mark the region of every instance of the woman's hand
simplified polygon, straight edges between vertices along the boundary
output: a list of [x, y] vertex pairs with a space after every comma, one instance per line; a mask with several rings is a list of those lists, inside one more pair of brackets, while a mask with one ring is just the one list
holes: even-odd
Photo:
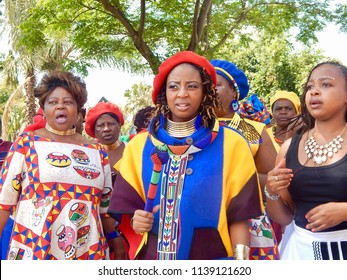
[[306, 228], [312, 231], [312, 232], [316, 232], [324, 230], [330, 228], [339, 224], [342, 222], [347, 220], [347, 203], [330, 202], [328, 203], [319, 205], [309, 211], [305, 216], [308, 221]]
[[154, 214], [158, 211], [160, 206], [158, 205], [153, 208], [153, 209], [152, 213], [144, 210], [135, 210], [134, 215], [131, 221], [131, 225], [136, 234], [142, 234], [151, 230], [154, 222]]
[[293, 177], [292, 170], [287, 168], [286, 167], [286, 163], [285, 158], [282, 158], [279, 163], [275, 168], [268, 172], [266, 183], [266, 188], [267, 192], [271, 195], [275, 195], [288, 188], [290, 184]]

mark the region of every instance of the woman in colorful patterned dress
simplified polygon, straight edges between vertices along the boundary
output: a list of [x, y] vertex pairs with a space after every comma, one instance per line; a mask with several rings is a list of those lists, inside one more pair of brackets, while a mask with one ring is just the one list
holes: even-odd
[[[0, 235], [0, 246], [1, 260], [6, 258], [6, 256], [9, 240], [10, 232], [13, 226], [13, 221], [9, 218], [8, 222], [7, 222], [5, 231], [3, 231]], [[1, 168], [10, 148], [13, 142], [4, 140], [1, 138], [2, 134], [2, 121], [0, 117], [0, 168]]]
[[58, 71], [45, 75], [35, 90], [35, 94], [39, 99], [39, 105], [43, 110], [46, 121], [46, 126], [35, 131], [23, 132], [15, 141], [4, 164], [0, 180], [0, 231], [1, 233], [10, 212], [15, 211], [14, 218], [14, 225], [7, 259], [40, 259], [44, 260], [59, 259], [108, 259], [108, 246], [103, 229], [113, 231], [114, 225], [114, 220], [106, 214], [109, 198], [104, 195], [106, 190], [112, 189], [110, 170], [107, 154], [99, 144], [92, 144], [84, 137], [75, 131], [74, 125], [87, 99], [86, 85], [80, 78], [68, 72], [62, 72]]
[[[253, 158], [257, 169], [261, 188], [263, 189], [266, 179], [267, 174], [274, 166], [276, 156], [277, 152], [270, 135], [264, 123], [240, 117], [237, 112], [239, 108], [239, 101], [245, 98], [249, 91], [249, 87], [248, 80], [244, 72], [231, 62], [224, 60], [212, 60], [211, 63], [217, 71], [217, 91], [223, 105], [223, 109], [217, 109], [216, 112], [220, 122], [225, 126], [237, 130], [245, 137], [249, 144], [252, 151]], [[263, 215], [259, 217], [253, 217], [254, 219], [250, 220], [251, 246], [250, 259], [261, 259], [270, 260], [279, 258], [276, 236], [272, 226], [267, 216]]]
[[216, 79], [216, 72], [207, 59], [189, 51], [182, 51], [162, 62], [153, 84], [152, 99], [156, 107], [155, 112], [148, 131], [137, 134], [125, 148], [110, 205], [109, 213], [118, 219], [122, 215], [130, 215], [134, 234], [126, 235], [130, 244], [130, 259], [216, 259], [232, 257], [239, 259], [248, 259], [249, 239], [247, 219], [262, 213], [261, 197], [254, 162], [246, 141], [235, 131], [220, 127], [213, 108], [218, 107], [219, 101], [215, 91]]
[[346, 143], [347, 129], [347, 67], [336, 62], [324, 62], [315, 66], [311, 71], [307, 79], [301, 101], [302, 111], [300, 115], [303, 126], [300, 133], [285, 141], [281, 147], [276, 160], [276, 167], [268, 173], [266, 188], [267, 200], [267, 212], [271, 218], [283, 225], [287, 225], [294, 221], [294, 229], [281, 255], [281, 259], [310, 260], [347, 260], [347, 194], [346, 190], [347, 172], [347, 147]]

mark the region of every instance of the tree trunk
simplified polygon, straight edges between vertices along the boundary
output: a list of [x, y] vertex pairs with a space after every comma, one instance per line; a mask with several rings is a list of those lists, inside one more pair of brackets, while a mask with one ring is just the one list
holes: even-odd
[[33, 119], [35, 115], [36, 111], [36, 106], [34, 92], [35, 85], [36, 79], [33, 68], [27, 71], [26, 79], [24, 85], [26, 100], [27, 108], [26, 106], [25, 119], [24, 121], [26, 125], [32, 124], [33, 123]]

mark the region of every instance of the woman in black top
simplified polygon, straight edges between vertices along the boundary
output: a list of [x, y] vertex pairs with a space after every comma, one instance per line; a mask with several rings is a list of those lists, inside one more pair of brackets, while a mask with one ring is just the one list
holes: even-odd
[[317, 65], [313, 68], [307, 80], [301, 100], [303, 125], [301, 133], [288, 140], [282, 145], [276, 160], [276, 167], [268, 173], [266, 190], [267, 202], [267, 212], [271, 218], [284, 226], [295, 220], [294, 231], [283, 251], [281, 259], [347, 259], [347, 194], [346, 189], [347, 171], [347, 146], [343, 140], [347, 138], [347, 114], [346, 110], [347, 98], [347, 67], [335, 62], [325, 62]]

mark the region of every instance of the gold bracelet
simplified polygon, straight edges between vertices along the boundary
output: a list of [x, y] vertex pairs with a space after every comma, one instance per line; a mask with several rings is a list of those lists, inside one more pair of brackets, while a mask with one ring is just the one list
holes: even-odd
[[247, 246], [243, 244], [237, 244], [233, 247], [234, 255], [234, 259], [237, 260], [249, 260], [249, 258], [250, 248]]

